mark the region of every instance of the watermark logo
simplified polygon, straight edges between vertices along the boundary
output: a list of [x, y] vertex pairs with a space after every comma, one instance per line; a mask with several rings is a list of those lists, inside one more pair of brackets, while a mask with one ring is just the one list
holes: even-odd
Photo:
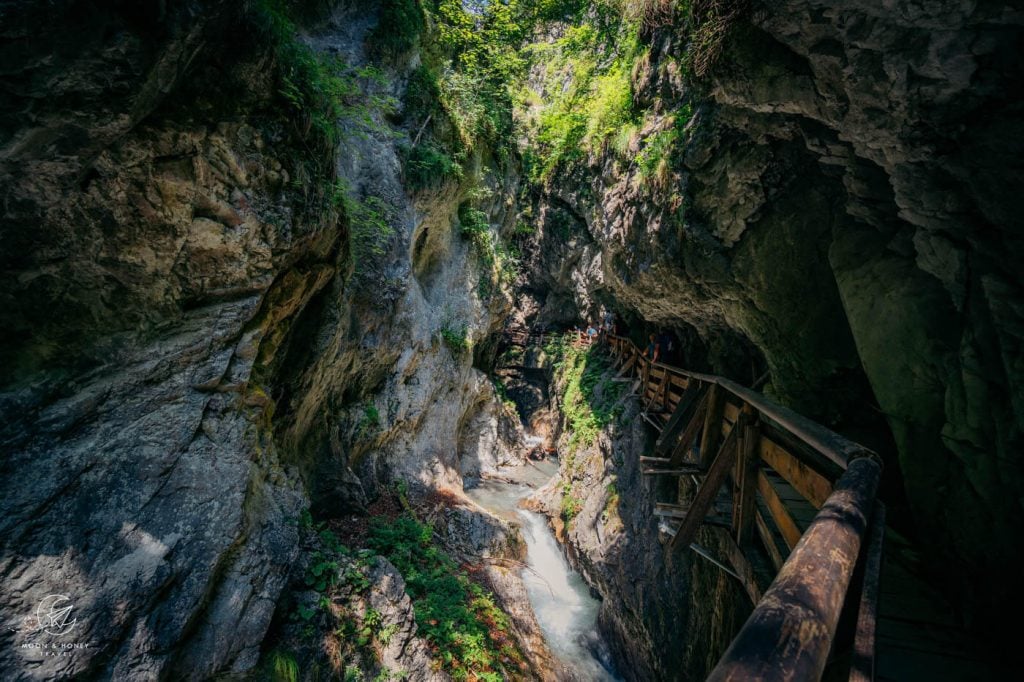
[[19, 641], [16, 645], [23, 654], [31, 658], [44, 657], [64, 657], [73, 655], [83, 650], [95, 649], [95, 643], [88, 641], [79, 641], [69, 635], [76, 630], [88, 629], [76, 616], [77, 606], [67, 594], [51, 594], [42, 598], [37, 604], [33, 612], [24, 614], [9, 630], [20, 633]]
[[40, 630], [54, 636], [64, 636], [73, 630], [77, 623], [77, 618], [71, 618], [74, 607], [67, 595], [59, 594], [53, 594], [45, 597], [39, 602], [35, 613], [37, 621], [36, 630]]

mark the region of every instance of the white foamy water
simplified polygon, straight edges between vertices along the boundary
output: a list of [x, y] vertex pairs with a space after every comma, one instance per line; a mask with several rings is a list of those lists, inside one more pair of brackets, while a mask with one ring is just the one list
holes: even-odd
[[[597, 632], [596, 623], [600, 601], [592, 597], [588, 587], [579, 575], [571, 569], [544, 517], [540, 514], [518, 508], [518, 503], [532, 491], [528, 485], [483, 480], [479, 486], [466, 492], [479, 504], [502, 517], [519, 521], [527, 548], [527, 567], [521, 573], [530, 601], [549, 647], [566, 668], [571, 680], [582, 682], [617, 682], [620, 678], [609, 672], [610, 662], [607, 650]], [[556, 472], [556, 465], [548, 461], [522, 469], [520, 478], [535, 485], [545, 482]]]

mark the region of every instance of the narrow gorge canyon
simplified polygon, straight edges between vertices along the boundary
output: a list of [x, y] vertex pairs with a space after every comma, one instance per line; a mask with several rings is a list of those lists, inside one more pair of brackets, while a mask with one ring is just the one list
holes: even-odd
[[[937, 643], [959, 662], [922, 657], [897, 629], [879, 629], [877, 679], [1002, 679], [1013, 639], [1003, 622], [1024, 605], [1014, 580], [1024, 564], [1024, 277], [1024, 222], [1013, 207], [1024, 192], [1024, 6], [996, 0], [780, 0], [198, 0], [145, 3], [110, 0], [0, 1], [0, 588], [0, 680], [700, 680], [712, 675], [778, 573], [780, 582], [848, 477], [791, 436], [812, 430], [856, 447], [881, 470], [877, 498], [884, 507], [881, 601], [915, 587], [905, 613], [942, 611]], [[686, 514], [716, 475], [715, 451], [753, 452], [748, 427], [770, 435], [804, 478], [828, 487], [807, 516], [773, 526], [772, 487], [748, 494], [758, 527], [736, 502], [676, 549]], [[815, 678], [838, 679], [855, 666], [837, 643]], [[742, 459], [724, 489], [743, 495]], [[854, 583], [871, 573], [870, 561], [858, 553]], [[846, 637], [849, 604], [828, 638]], [[749, 674], [727, 679], [812, 679]], [[788, 429], [787, 414], [815, 426]], [[766, 544], [748, 552], [750, 532]]]

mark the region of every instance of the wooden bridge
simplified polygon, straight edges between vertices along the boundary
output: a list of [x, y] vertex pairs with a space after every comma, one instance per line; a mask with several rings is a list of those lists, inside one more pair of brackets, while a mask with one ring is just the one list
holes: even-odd
[[[690, 549], [721, 566], [739, 580], [755, 609], [709, 677], [713, 680], [817, 680], [994, 679], [978, 648], [950, 616], [947, 604], [908, 571], [894, 549], [887, 553], [885, 580], [881, 577], [885, 532], [885, 508], [875, 497], [883, 466], [877, 454], [726, 378], [696, 373], [649, 360], [629, 339], [610, 335], [605, 338], [620, 380], [629, 381], [642, 402], [644, 417], [659, 433], [652, 456], [640, 458], [644, 475], [677, 480], [675, 501], [658, 504], [655, 510], [671, 553]], [[694, 543], [700, 527], [709, 527], [720, 555]]]

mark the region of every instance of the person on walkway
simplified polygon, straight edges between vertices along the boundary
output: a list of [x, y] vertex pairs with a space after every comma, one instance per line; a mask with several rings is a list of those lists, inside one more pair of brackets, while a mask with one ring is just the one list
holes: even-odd
[[656, 361], [658, 350], [658, 346], [655, 333], [651, 333], [649, 336], [649, 342], [643, 357], [651, 361]]
[[662, 330], [658, 338], [658, 352], [656, 361], [667, 364], [671, 362], [673, 358], [673, 354], [674, 346], [672, 338], [670, 334], [667, 330]]

